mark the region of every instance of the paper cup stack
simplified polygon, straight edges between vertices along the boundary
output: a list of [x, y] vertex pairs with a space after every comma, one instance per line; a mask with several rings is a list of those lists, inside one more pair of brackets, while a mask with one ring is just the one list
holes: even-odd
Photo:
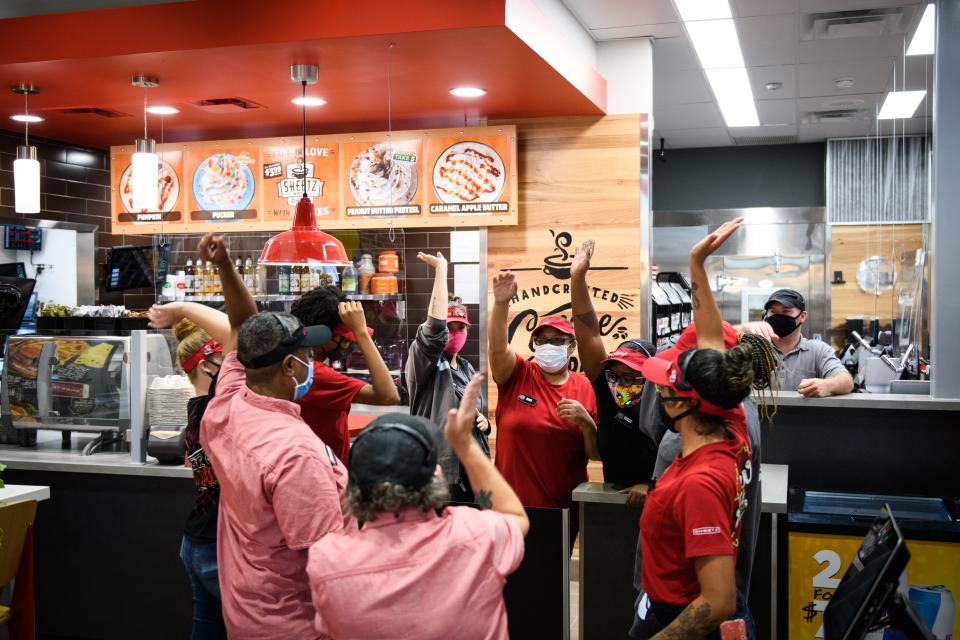
[[171, 375], [169, 376], [158, 376], [152, 382], [148, 391], [147, 402], [149, 424], [153, 427], [172, 427], [181, 428], [187, 426], [187, 405], [194, 392], [193, 387], [185, 375]]

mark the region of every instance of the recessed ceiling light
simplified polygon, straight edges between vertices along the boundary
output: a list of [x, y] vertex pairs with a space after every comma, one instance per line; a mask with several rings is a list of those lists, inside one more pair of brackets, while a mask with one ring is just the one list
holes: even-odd
[[304, 97], [297, 97], [291, 100], [292, 103], [299, 106], [312, 107], [325, 105], [326, 101], [322, 98], [310, 96]]
[[717, 19], [732, 18], [731, 12], [728, 0], [675, 0], [675, 4], [682, 21], [686, 22]]
[[36, 123], [44, 121], [42, 117], [30, 114], [16, 114], [9, 117], [16, 122], [32, 123]]
[[926, 94], [926, 90], [919, 90], [915, 91], [894, 91], [887, 94], [878, 116], [878, 119], [894, 119], [911, 118], [914, 114]]
[[765, 88], [769, 91], [774, 91], [779, 90], [782, 86], [782, 82], [776, 81], [766, 83]]
[[926, 7], [920, 21], [907, 50], [906, 56], [923, 55], [930, 55], [934, 54], [935, 18], [935, 4], [931, 2]]
[[178, 109], [170, 106], [155, 105], [147, 107], [146, 112], [156, 115], [172, 115], [180, 112]]
[[847, 77], [839, 78], [834, 80], [835, 86], [839, 89], [848, 89], [853, 88], [855, 82], [853, 78]]
[[472, 98], [484, 96], [487, 92], [486, 89], [475, 87], [457, 87], [450, 89], [449, 93], [455, 96], [459, 97]]

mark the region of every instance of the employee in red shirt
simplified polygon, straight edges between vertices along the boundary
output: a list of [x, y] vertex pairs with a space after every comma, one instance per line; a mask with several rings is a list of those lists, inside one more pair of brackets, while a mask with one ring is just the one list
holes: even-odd
[[[750, 480], [750, 449], [741, 402], [748, 396], [754, 376], [750, 350], [739, 346], [726, 351], [719, 310], [712, 297], [703, 265], [704, 259], [720, 246], [739, 226], [739, 220], [723, 225], [693, 248], [690, 259], [694, 314], [697, 327], [697, 348], [648, 359], [642, 367], [645, 378], [658, 386], [665, 425], [680, 434], [681, 454], [649, 491], [640, 521], [643, 554], [642, 583], [645, 592], [638, 601], [632, 637], [645, 639], [652, 630], [654, 640], [677, 638], [720, 640], [720, 625], [733, 615], [750, 620], [742, 602], [738, 603], [734, 572], [742, 517], [747, 505], [745, 484]], [[752, 623], [744, 625], [752, 635]]]
[[568, 320], [558, 316], [549, 316], [542, 319], [531, 335], [535, 358], [530, 362], [516, 354], [510, 346], [507, 333], [509, 304], [518, 289], [514, 273], [505, 272], [496, 275], [493, 281], [494, 303], [489, 322], [489, 365], [494, 380], [498, 386], [496, 417], [497, 432], [495, 464], [526, 507], [571, 508], [571, 546], [578, 531], [577, 512], [573, 507], [572, 490], [587, 479], [587, 459], [598, 460], [596, 416], [596, 399], [589, 381], [583, 375], [569, 370], [569, 361], [576, 347], [574, 329]]
[[[396, 385], [372, 338], [373, 331], [367, 327], [361, 302], [347, 301], [342, 292], [334, 286], [316, 288], [304, 294], [292, 305], [291, 313], [306, 326], [328, 325], [333, 332], [333, 339], [327, 344], [314, 349], [313, 382], [307, 395], [298, 401], [303, 419], [310, 427], [336, 454], [343, 461], [347, 461], [350, 443], [348, 416], [353, 403], [380, 405], [395, 405], [401, 402]], [[356, 379], [335, 369], [323, 361], [344, 362], [355, 346], [359, 348], [367, 364], [371, 383]]]

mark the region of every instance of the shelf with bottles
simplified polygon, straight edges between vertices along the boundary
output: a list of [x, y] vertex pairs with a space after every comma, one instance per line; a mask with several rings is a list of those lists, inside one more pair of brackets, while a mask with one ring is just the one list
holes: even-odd
[[[368, 294], [346, 293], [345, 296], [347, 300], [364, 301], [372, 301], [381, 302], [394, 300], [395, 301], [403, 300], [405, 296], [401, 294]], [[254, 294], [253, 297], [256, 301], [269, 302], [293, 302], [301, 298], [301, 294]], [[183, 301], [204, 302], [223, 302], [225, 297], [221, 294], [215, 295], [188, 295], [182, 298]]]

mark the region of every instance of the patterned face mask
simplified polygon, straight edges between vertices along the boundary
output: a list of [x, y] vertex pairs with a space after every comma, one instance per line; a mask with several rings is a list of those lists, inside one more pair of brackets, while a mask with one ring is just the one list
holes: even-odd
[[623, 408], [633, 406], [639, 403], [643, 391], [645, 379], [639, 378], [632, 378], [624, 379], [619, 377], [615, 372], [608, 370], [605, 373], [609, 388], [614, 400], [619, 408]]

